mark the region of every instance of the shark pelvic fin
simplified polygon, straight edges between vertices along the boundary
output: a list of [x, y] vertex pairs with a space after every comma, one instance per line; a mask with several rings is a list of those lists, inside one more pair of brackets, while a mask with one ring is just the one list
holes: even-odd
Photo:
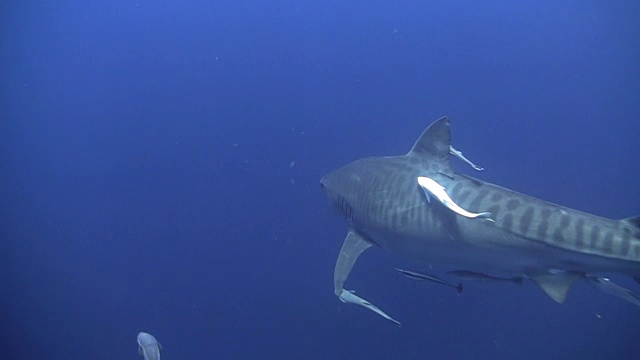
[[358, 296], [351, 290], [347, 290], [343, 288], [344, 283], [348, 277], [357, 259], [362, 252], [374, 245], [364, 238], [354, 230], [350, 229], [339, 254], [334, 272], [334, 292], [342, 302], [362, 306], [399, 325], [400, 323], [388, 315], [376, 306], [364, 299]]
[[451, 140], [450, 127], [450, 122], [448, 117], [442, 117], [433, 123], [423, 132], [407, 155], [419, 158], [429, 162], [429, 168], [435, 172], [446, 176], [453, 179], [454, 174], [449, 157]]
[[558, 303], [562, 303], [565, 301], [568, 291], [574, 282], [583, 276], [583, 274], [571, 272], [561, 272], [557, 273], [534, 276], [532, 278], [548, 296]]

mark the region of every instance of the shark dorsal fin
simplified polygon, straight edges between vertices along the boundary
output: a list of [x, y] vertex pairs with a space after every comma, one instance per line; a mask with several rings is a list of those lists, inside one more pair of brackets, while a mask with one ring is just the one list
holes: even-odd
[[451, 167], [449, 154], [451, 141], [450, 128], [450, 122], [448, 117], [442, 117], [433, 123], [423, 132], [407, 155], [411, 157], [416, 157], [429, 164], [428, 170], [445, 175], [449, 177], [453, 177], [453, 171]]

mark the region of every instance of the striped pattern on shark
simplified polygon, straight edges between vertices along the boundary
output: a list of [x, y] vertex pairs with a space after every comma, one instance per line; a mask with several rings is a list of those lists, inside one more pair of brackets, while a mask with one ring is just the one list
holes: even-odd
[[[640, 278], [640, 217], [618, 220], [608, 219], [565, 207], [526, 195], [465, 175], [454, 173], [450, 163], [450, 154], [456, 154], [452, 151], [449, 119], [444, 117], [429, 126], [406, 155], [366, 158], [355, 161], [324, 176], [321, 180], [321, 186], [349, 226], [349, 232], [339, 256], [334, 273], [334, 284], [336, 295], [340, 296], [345, 282], [360, 253], [375, 244], [403, 258], [429, 265], [442, 265], [482, 273], [495, 273], [505, 276], [524, 276], [533, 280], [555, 301], [563, 302], [571, 285], [586, 274], [600, 272], [614, 272]], [[416, 181], [417, 177], [428, 177], [443, 187], [447, 195], [459, 206], [472, 213], [490, 212], [493, 222], [470, 219], [441, 206], [430, 205]]]

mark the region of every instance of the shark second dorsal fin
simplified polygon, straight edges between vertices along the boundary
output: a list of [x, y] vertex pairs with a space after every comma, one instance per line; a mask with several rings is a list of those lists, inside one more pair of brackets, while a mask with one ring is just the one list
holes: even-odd
[[430, 125], [420, 136], [407, 155], [411, 157], [416, 157], [428, 164], [428, 169], [434, 173], [439, 173], [451, 178], [453, 177], [453, 172], [450, 161], [450, 146], [451, 142], [450, 125], [449, 117], [442, 117]]

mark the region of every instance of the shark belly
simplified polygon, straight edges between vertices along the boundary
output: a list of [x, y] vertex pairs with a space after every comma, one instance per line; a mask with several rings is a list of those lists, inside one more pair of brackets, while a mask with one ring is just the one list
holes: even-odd
[[[430, 266], [440, 266], [455, 269], [466, 269], [481, 272], [520, 275], [524, 274], [528, 275], [554, 268], [561, 268], [560, 263], [549, 256], [546, 261], [541, 261], [545, 254], [552, 253], [552, 249], [545, 245], [529, 241], [518, 236], [491, 229], [484, 229], [485, 224], [467, 224], [463, 227], [457, 227], [455, 231], [446, 231], [445, 224], [439, 224], [431, 230], [421, 234], [392, 233], [384, 229], [377, 231], [369, 231], [369, 236], [375, 243], [396, 256]], [[452, 221], [476, 222], [479, 220], [463, 219], [453, 219]], [[476, 226], [482, 231], [473, 231]]]

